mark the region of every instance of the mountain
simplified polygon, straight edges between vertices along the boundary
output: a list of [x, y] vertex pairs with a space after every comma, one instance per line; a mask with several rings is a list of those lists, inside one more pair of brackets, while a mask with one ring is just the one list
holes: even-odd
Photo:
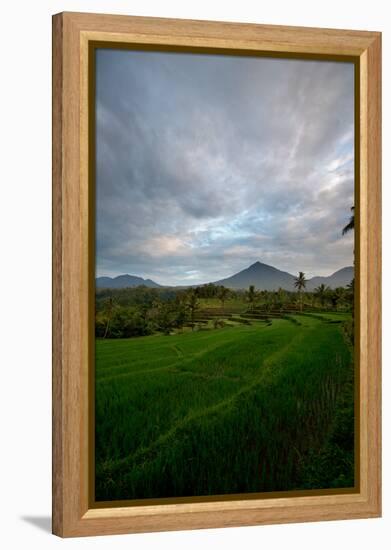
[[142, 285], [148, 287], [153, 288], [157, 288], [161, 286], [150, 279], [144, 279], [140, 277], [127, 274], [125, 275], [121, 275], [114, 278], [108, 277], [100, 277], [96, 278], [96, 288], [124, 288], [140, 286]]
[[[294, 284], [295, 280], [295, 276], [287, 272], [282, 271], [258, 261], [245, 269], [227, 278], [215, 282], [216, 285], [223, 285], [229, 288], [236, 289], [247, 289], [250, 285], [254, 285], [256, 289], [263, 290], [278, 290], [278, 288], [282, 288], [286, 290], [295, 290]], [[331, 288], [344, 287], [350, 283], [354, 276], [354, 271], [353, 267], [345, 267], [328, 276], [324, 277], [317, 276], [309, 279], [306, 284], [306, 290], [311, 291], [322, 283]]]
[[289, 273], [281, 271], [269, 265], [257, 261], [245, 269], [235, 274], [228, 278], [217, 281], [213, 284], [222, 285], [234, 289], [243, 289], [253, 285], [258, 289], [265, 290], [276, 290], [281, 287], [287, 290], [294, 290], [294, 283], [295, 277]]
[[[281, 288], [292, 291], [295, 290], [294, 284], [295, 280], [295, 276], [287, 272], [282, 271], [272, 266], [257, 261], [245, 269], [227, 278], [214, 282], [215, 285], [222, 285], [228, 288], [237, 289], [247, 289], [250, 285], [254, 285], [256, 289], [263, 290], [277, 290]], [[96, 280], [96, 288], [124, 288], [140, 286], [141, 285], [152, 288], [161, 288], [162, 286], [151, 280], [136, 276], [126, 274], [118, 276], [114, 278], [106, 277], [98, 277]], [[354, 276], [354, 271], [353, 267], [345, 267], [328, 276], [316, 276], [307, 280], [306, 287], [306, 291], [311, 291], [322, 283], [333, 289], [337, 287], [345, 287], [350, 283]], [[172, 288], [187, 288], [186, 286]]]
[[351, 282], [354, 277], [354, 269], [351, 265], [350, 267], [345, 267], [337, 271], [331, 275], [323, 277], [319, 276], [316, 276], [308, 280], [306, 286], [306, 290], [310, 291], [317, 287], [321, 284], [324, 284], [329, 287], [333, 289], [339, 287], [345, 287]]

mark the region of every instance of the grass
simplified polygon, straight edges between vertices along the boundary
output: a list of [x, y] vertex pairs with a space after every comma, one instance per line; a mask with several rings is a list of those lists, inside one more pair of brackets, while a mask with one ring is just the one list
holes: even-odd
[[[224, 306], [224, 310], [233, 312], [237, 311], [238, 313], [242, 311], [248, 307], [248, 302], [246, 302], [245, 297], [241, 298], [235, 297], [234, 299], [230, 298], [226, 300]], [[199, 300], [199, 301], [203, 308], [213, 308], [222, 309], [223, 307], [221, 301], [217, 298], [203, 298]]]
[[[249, 325], [239, 324], [214, 330], [191, 332], [169, 336], [157, 335], [124, 340], [96, 340], [96, 500], [110, 500], [273, 491], [305, 488], [344, 487], [353, 486], [353, 443], [342, 435], [353, 430], [353, 373], [351, 353], [338, 323], [330, 323], [334, 316], [327, 314], [325, 318], [300, 315], [284, 319], [273, 319], [270, 325], [255, 320]], [[338, 321], [347, 317], [338, 313]]]

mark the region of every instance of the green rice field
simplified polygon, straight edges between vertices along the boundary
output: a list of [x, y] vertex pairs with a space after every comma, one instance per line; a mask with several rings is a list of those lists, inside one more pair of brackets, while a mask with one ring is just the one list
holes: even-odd
[[350, 487], [354, 485], [353, 367], [352, 352], [342, 329], [349, 313], [289, 315], [266, 322], [254, 319], [247, 323], [235, 323], [211, 330], [186, 331], [167, 336], [162, 334], [125, 339], [96, 339], [95, 423], [96, 501], [231, 494], [309, 489]]

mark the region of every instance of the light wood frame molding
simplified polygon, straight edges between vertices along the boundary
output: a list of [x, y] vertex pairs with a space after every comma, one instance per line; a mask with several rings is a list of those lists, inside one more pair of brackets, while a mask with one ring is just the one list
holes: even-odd
[[[62, 13], [53, 16], [53, 533], [65, 537], [91, 535], [252, 525], [291, 522], [378, 517], [381, 513], [381, 169], [381, 34], [377, 32], [290, 27], [75, 13]], [[356, 148], [359, 158], [356, 162], [356, 216], [356, 265], [359, 275], [356, 285], [356, 300], [360, 313], [358, 327], [359, 386], [356, 394], [359, 398], [359, 485], [355, 493], [287, 496], [272, 495], [267, 498], [125, 506], [105, 508], [90, 505], [89, 486], [92, 473], [89, 464], [89, 365], [92, 350], [89, 328], [89, 302], [91, 290], [91, 250], [89, 246], [90, 210], [88, 115], [89, 79], [89, 46], [91, 42], [115, 42], [165, 47], [240, 50], [285, 56], [331, 56], [348, 58], [356, 62], [359, 105], [356, 121]]]

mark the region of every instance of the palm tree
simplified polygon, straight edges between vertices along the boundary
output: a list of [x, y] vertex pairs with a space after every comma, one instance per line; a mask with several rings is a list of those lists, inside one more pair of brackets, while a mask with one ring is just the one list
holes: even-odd
[[337, 310], [339, 304], [343, 304], [346, 300], [346, 291], [347, 290], [342, 287], [338, 287], [334, 289], [334, 290], [331, 297], [333, 305]]
[[347, 292], [347, 297], [351, 305], [352, 314], [353, 320], [354, 318], [354, 295], [355, 279], [353, 278], [351, 282], [346, 286]]
[[106, 315], [107, 320], [106, 321], [106, 325], [105, 332], [103, 338], [106, 338], [109, 330], [109, 326], [111, 321], [114, 304], [113, 302], [113, 298], [110, 296], [107, 301], [105, 305]]
[[199, 302], [198, 300], [196, 291], [192, 288], [187, 293], [187, 307], [189, 308], [190, 312], [191, 319], [192, 329], [194, 328], [194, 319], [196, 310], [199, 308]]
[[344, 235], [349, 232], [349, 231], [354, 230], [354, 211], [355, 207], [353, 206], [352, 205], [351, 210], [352, 214], [349, 221], [347, 225], [346, 224], [342, 230], [342, 235]]
[[324, 284], [322, 282], [314, 291], [316, 296], [320, 301], [322, 307], [324, 307], [325, 299], [326, 301], [327, 293], [329, 292], [329, 288]]
[[[352, 214], [349, 223], [344, 227], [342, 231], [342, 235], [344, 235], [350, 231], [355, 229], [354, 228], [355, 223], [354, 220], [354, 210], [356, 209], [352, 205], [351, 210]], [[352, 310], [353, 324], [354, 322], [354, 278], [348, 287], [348, 289], [349, 289], [352, 302]]]
[[249, 303], [250, 305], [250, 309], [254, 309], [254, 306], [256, 301], [258, 297], [258, 294], [256, 290], [254, 285], [250, 285], [248, 291], [246, 291], [246, 299]]
[[286, 291], [281, 287], [280, 286], [277, 292], [277, 295], [280, 308], [282, 309], [286, 298]]
[[221, 286], [218, 292], [218, 297], [221, 302], [222, 306], [223, 311], [224, 309], [225, 301], [227, 300], [230, 294], [230, 290], [227, 288], [223, 286]]
[[302, 300], [302, 291], [305, 287], [307, 281], [305, 277], [305, 273], [304, 273], [300, 271], [298, 277], [295, 278], [294, 286], [296, 287], [299, 294], [300, 300], [300, 309], [302, 310], [303, 305]]
[[267, 311], [269, 311], [271, 303], [270, 301], [271, 295], [270, 297], [270, 292], [266, 290], [262, 290], [257, 293], [257, 298], [259, 297], [262, 303], [262, 308], [266, 310]]

